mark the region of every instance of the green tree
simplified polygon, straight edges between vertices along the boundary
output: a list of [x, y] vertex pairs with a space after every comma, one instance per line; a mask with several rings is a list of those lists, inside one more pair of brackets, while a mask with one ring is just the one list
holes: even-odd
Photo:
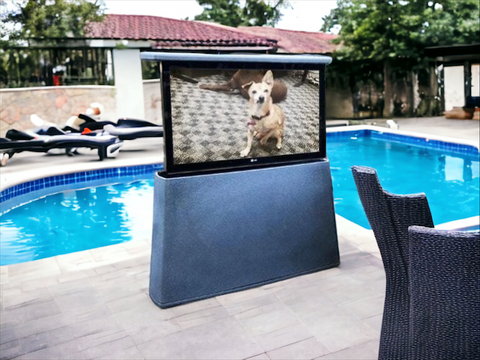
[[261, 26], [266, 25], [274, 27], [282, 17], [281, 10], [289, 6], [288, 0], [276, 0], [272, 1], [260, 0], [245, 0], [242, 8], [239, 0], [196, 0], [204, 8], [203, 12], [195, 17], [195, 20], [215, 22], [221, 24], [234, 27], [243, 26]]
[[45, 45], [55, 44], [66, 38], [83, 38], [85, 25], [92, 21], [101, 21], [103, 17], [104, 3], [100, 0], [93, 1], [81, 0], [0, 0], [1, 9], [0, 18], [0, 86], [16, 86], [27, 85], [32, 75], [39, 72], [40, 58], [47, 59], [55, 64], [56, 50], [34, 50], [26, 45], [34, 43]]
[[[340, 60], [358, 61], [369, 65], [376, 64], [383, 67], [384, 90], [385, 96], [385, 116], [391, 116], [393, 109], [391, 79], [394, 72], [408, 72], [409, 83], [413, 82], [412, 73], [427, 66], [423, 53], [425, 47], [477, 42], [480, 37], [479, 20], [479, 5], [478, 0], [337, 0], [337, 8], [324, 18], [324, 24], [321, 31], [329, 31], [335, 28], [340, 28], [339, 37], [335, 41], [342, 46], [334, 55]], [[359, 70], [352, 66], [351, 70]]]
[[[99, 0], [94, 1], [80, 0], [25, 0], [10, 2], [12, 7], [11, 10], [1, 14], [2, 19], [1, 37], [14, 43], [20, 41], [28, 41], [33, 39], [46, 41], [50, 39], [67, 38], [76, 38], [83, 37], [85, 25], [90, 21], [102, 21], [104, 2]], [[3, 1], [5, 6], [8, 1]]]

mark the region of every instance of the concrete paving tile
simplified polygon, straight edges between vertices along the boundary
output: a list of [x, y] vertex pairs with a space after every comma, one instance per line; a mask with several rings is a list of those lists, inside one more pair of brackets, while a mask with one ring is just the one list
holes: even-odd
[[20, 341], [16, 340], [12, 340], [14, 341], [11, 341], [0, 344], [0, 359], [3, 360], [7, 360], [12, 359], [18, 355], [21, 349]]
[[349, 272], [349, 275], [356, 280], [369, 284], [374, 281], [385, 280], [385, 272], [382, 264], [373, 265], [369, 260], [369, 265], [364, 266], [359, 268], [356, 268], [354, 272]]
[[335, 352], [369, 341], [376, 340], [380, 337], [375, 331], [344, 309], [338, 307], [337, 311], [332, 311], [323, 314], [319, 317], [313, 316], [306, 318], [301, 318], [301, 320], [312, 334], [331, 352]]
[[9, 281], [25, 281], [35, 279], [40, 279], [44, 277], [48, 277], [62, 274], [61, 273], [61, 270], [56, 261], [55, 257], [38, 260], [19, 264], [8, 265]]
[[58, 277], [54, 276], [55, 277], [50, 277], [42, 278], [40, 282], [38, 279], [34, 279], [22, 282], [21, 285], [22, 292], [26, 293], [48, 287], [49, 286], [55, 285], [59, 283]]
[[94, 285], [94, 286], [102, 298], [104, 302], [108, 303], [138, 295], [146, 295], [148, 292], [148, 280], [144, 280], [140, 281], [131, 277], [129, 278], [123, 278], [116, 282], [111, 280], [108, 284], [100, 285]]
[[216, 307], [206, 309], [182, 315], [174, 318], [175, 321], [179, 324], [182, 329], [187, 329], [191, 327], [197, 326], [211, 322], [216, 321], [220, 319], [228, 317], [229, 315], [225, 308], [221, 305]]
[[122, 244], [123, 247], [132, 255], [150, 255], [151, 251], [151, 244], [149, 241], [145, 240], [136, 240], [132, 241], [129, 241]]
[[337, 352], [315, 359], [316, 360], [336, 359], [341, 360], [376, 360], [378, 357], [378, 342], [374, 341], [370, 341]]
[[258, 298], [267, 295], [271, 293], [269, 290], [262, 286], [263, 287], [258, 287], [242, 291], [227, 294], [216, 297], [216, 300], [221, 304], [228, 310], [233, 307], [237, 306], [237, 304], [242, 303], [246, 301]]
[[23, 292], [21, 288], [21, 284], [16, 283], [12, 284], [9, 283], [7, 284], [0, 285], [0, 299], [1, 301], [0, 308], [3, 309], [3, 302], [4, 297], [13, 296], [18, 296], [22, 294]]
[[70, 328], [66, 327], [59, 328], [44, 332], [34, 334], [20, 339], [21, 347], [21, 353], [25, 354], [29, 353], [49, 347], [66, 342], [73, 339], [74, 337]]
[[350, 252], [346, 254], [342, 254], [341, 261], [339, 268], [343, 270], [352, 269], [370, 265], [370, 259], [372, 256], [371, 254], [364, 252], [358, 249], [358, 250]]
[[96, 359], [109, 360], [144, 360], [144, 358], [136, 347], [130, 347], [132, 348], [124, 349], [114, 349], [113, 352]]
[[87, 321], [94, 320], [107, 315], [114, 314], [111, 310], [105, 303], [99, 303], [92, 306], [77, 309], [73, 309], [63, 313], [67, 317], [71, 320], [71, 323], [75, 323]]
[[254, 336], [257, 341], [263, 348], [266, 352], [270, 351], [295, 343], [314, 337], [303, 324], [295, 324], [272, 332]]
[[345, 239], [345, 237], [340, 236], [338, 237], [339, 251], [341, 255], [350, 251], [353, 251], [357, 249], [353, 244]]
[[342, 274], [342, 271], [337, 267], [319, 271], [299, 276], [285, 280], [262, 286], [266, 289], [276, 293], [278, 291], [286, 290], [300, 286], [309, 286], [309, 284], [315, 283], [323, 279], [330, 278]]
[[5, 329], [0, 329], [0, 345], [19, 339], [16, 333], [15, 328], [9, 328]]
[[266, 353], [263, 353], [252, 357], [250, 357], [247, 359], [244, 360], [270, 360], [270, 359]]
[[151, 341], [157, 339], [159, 339], [173, 333], [181, 331], [182, 329], [178, 323], [174, 320], [169, 320], [165, 321], [161, 321], [156, 323], [145, 325], [140, 325], [129, 328], [127, 331], [132, 339], [136, 345], [140, 345]]
[[56, 301], [52, 299], [47, 301], [40, 302], [36, 302], [29, 304], [21, 305], [13, 307], [10, 309], [3, 310], [0, 317], [0, 324], [3, 329], [18, 325], [32, 320], [44, 318], [58, 314], [62, 312]]
[[8, 267], [6, 266], [0, 266], [0, 285], [8, 284], [9, 282], [9, 274]]
[[304, 359], [312, 359], [326, 354], [330, 352], [319, 341], [312, 337], [308, 339], [288, 345], [284, 347], [271, 351], [267, 352], [268, 357], [273, 360], [277, 360], [283, 359], [287, 360]]
[[101, 297], [97, 290], [91, 285], [88, 279], [80, 279], [77, 280], [59, 284], [50, 286], [48, 288], [63, 311], [66, 311], [84, 308], [88, 308], [102, 301]]
[[127, 330], [144, 325], [156, 324], [171, 319], [176, 315], [169, 309], [160, 309], [151, 301], [145, 296], [145, 301], [134, 303], [132, 303], [132, 307], [128, 309], [120, 311], [114, 311], [115, 316], [120, 324]]
[[372, 281], [368, 284], [370, 287], [374, 289], [378, 292], [382, 294], [385, 294], [386, 290], [386, 280], [384, 277], [383, 279]]
[[343, 304], [341, 306], [360, 319], [364, 319], [383, 314], [384, 296], [379, 296], [375, 297], [368, 297], [362, 298], [358, 300]]
[[62, 313], [51, 316], [49, 316], [37, 319], [32, 319], [16, 326], [12, 329], [14, 332], [17, 339], [29, 337], [33, 335], [51, 331], [64, 327], [70, 324], [72, 320], [70, 319]]
[[[115, 313], [120, 312], [134, 308], [144, 306], [151, 308], [152, 310], [155, 309], [149, 305], [154, 305], [150, 298], [148, 294], [143, 293], [139, 292], [135, 292], [135, 293], [113, 300], [107, 302], [108, 307]], [[173, 311], [171, 317], [174, 317]]]
[[[349, 286], [336, 287], [329, 289], [327, 294], [330, 299], [334, 302], [338, 304], [345, 304], [363, 299], [367, 299], [376, 298], [383, 296], [383, 295], [373, 288], [368, 286], [363, 283], [353, 283]], [[380, 308], [383, 309], [383, 307]]]
[[[349, 289], [360, 284], [355, 280], [348, 276], [343, 276], [343, 275], [325, 279], [325, 280], [320, 283], [311, 285], [307, 287], [298, 287], [293, 290], [276, 293], [276, 296], [280, 298], [282, 302], [286, 304], [291, 310], [298, 314], [306, 314], [322, 312], [327, 307], [332, 306], [335, 308], [336, 304], [342, 301], [343, 292], [347, 289]], [[352, 295], [352, 298], [356, 299], [355, 295]]]
[[59, 267], [64, 274], [71, 272], [78, 272], [80, 269], [80, 265], [83, 264], [94, 263], [94, 259], [89, 251], [81, 251], [65, 255], [56, 256], [55, 259]]
[[[116, 354], [120, 355], [120, 354], [124, 357], [127, 349], [136, 348], [136, 347], [133, 341], [125, 331], [122, 337], [108, 342], [103, 343], [99, 345], [91, 347], [83, 351], [84, 356], [89, 359], [93, 359], [100, 358], [106, 356], [111, 356], [108, 358], [115, 358], [114, 355]], [[138, 353], [140, 355], [140, 359], [144, 358]]]
[[16, 355], [11, 359], [20, 360], [47, 360], [56, 360], [79, 359], [85, 359], [85, 357], [79, 350], [77, 345], [73, 340], [68, 342], [59, 344], [54, 346], [39, 350], [33, 352], [20, 355]]
[[171, 311], [176, 317], [187, 314], [194, 313], [198, 311], [207, 309], [217, 307], [221, 305], [216, 298], [210, 298], [185, 304], [173, 307], [165, 310]]
[[105, 265], [109, 264], [123, 260], [127, 260], [132, 257], [127, 250], [119, 246], [106, 246], [98, 248], [89, 250], [96, 263], [100, 265]]
[[139, 350], [146, 359], [243, 359], [264, 353], [260, 345], [249, 335], [238, 321], [231, 317], [206, 324], [190, 328], [138, 346]]
[[[279, 299], [273, 294], [263, 291], [256, 294], [264, 294], [259, 296], [250, 298], [246, 297], [246, 300], [236, 302], [231, 300], [225, 301], [222, 298], [223, 305], [226, 309], [229, 314], [233, 315], [247, 311], [255, 308], [273, 303], [278, 301]], [[240, 297], [237, 299], [239, 300], [242, 298]]]
[[235, 315], [234, 317], [239, 320], [242, 324], [252, 336], [256, 336], [272, 332], [289, 326], [298, 325], [298, 320], [291, 310], [286, 307], [282, 302], [278, 301], [277, 302], [255, 308]]
[[364, 323], [371, 328], [380, 335], [381, 331], [382, 322], [383, 318], [383, 311], [381, 314], [367, 318], [362, 320], [363, 322]]
[[11, 310], [20, 307], [28, 305], [41, 303], [53, 300], [53, 297], [49, 290], [45, 287], [43, 287], [27, 293], [22, 292], [21, 294], [15, 294], [11, 296], [3, 296], [3, 308], [6, 310]]
[[121, 332], [124, 330], [117, 320], [115, 316], [112, 314], [93, 319], [72, 324], [68, 327], [72, 334], [74, 338], [78, 338], [95, 335], [99, 335], [107, 333], [116, 332]]

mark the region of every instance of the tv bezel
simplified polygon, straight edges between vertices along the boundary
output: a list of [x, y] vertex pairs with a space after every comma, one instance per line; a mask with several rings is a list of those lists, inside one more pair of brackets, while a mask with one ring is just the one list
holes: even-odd
[[[326, 156], [325, 90], [325, 73], [326, 67], [331, 61], [330, 57], [318, 55], [270, 55], [248, 54], [203, 54], [181, 53], [141, 53], [141, 59], [147, 61], [160, 61], [161, 94], [164, 135], [164, 166], [163, 173], [168, 176], [173, 176], [257, 168], [325, 160]], [[308, 70], [319, 71], [319, 151], [315, 152], [277, 155], [262, 157], [250, 157], [216, 161], [178, 164], [174, 162], [173, 130], [171, 103], [170, 72], [172, 68], [183, 68], [204, 70], [208, 69], [217, 70], [257, 69], [284, 70]]]

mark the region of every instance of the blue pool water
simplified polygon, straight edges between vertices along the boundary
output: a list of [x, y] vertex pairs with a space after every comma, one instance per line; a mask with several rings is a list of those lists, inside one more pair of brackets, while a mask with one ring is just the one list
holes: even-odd
[[451, 152], [374, 139], [361, 136], [352, 136], [349, 140], [329, 141], [327, 145], [328, 156], [330, 160], [336, 213], [366, 228], [370, 228], [358, 195], [350, 168], [353, 165], [360, 165], [369, 166], [376, 169], [380, 182], [385, 190], [397, 194], [410, 194], [423, 192], [426, 194], [435, 224], [457, 220], [480, 215], [479, 156]]
[[[151, 238], [153, 193], [153, 180], [145, 180], [132, 183], [69, 191], [45, 197], [16, 208], [0, 216], [1, 235], [0, 250], [0, 265], [24, 262], [123, 242], [135, 239]], [[376, 168], [383, 187], [388, 191], [399, 194], [426, 192], [435, 224], [456, 220], [479, 215], [479, 155], [470, 155], [380, 140], [353, 134], [337, 138], [328, 138], [327, 149], [331, 165], [336, 213], [366, 228], [369, 226], [357, 193], [350, 169], [351, 165], [364, 165]]]

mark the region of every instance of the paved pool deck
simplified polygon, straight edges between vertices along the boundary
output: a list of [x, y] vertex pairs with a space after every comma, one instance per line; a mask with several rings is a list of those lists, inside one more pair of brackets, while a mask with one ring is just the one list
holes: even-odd
[[[155, 306], [148, 296], [149, 268], [151, 239], [146, 239], [19, 264], [0, 267], [0, 359], [377, 359], [386, 277], [373, 233], [337, 216], [341, 263], [339, 267], [168, 309], [161, 309]], [[162, 144], [153, 138], [127, 143], [117, 158], [99, 162], [93, 151], [72, 157], [25, 153], [16, 155], [0, 172], [1, 189], [35, 178], [107, 166], [126, 166], [162, 162]], [[396, 119], [404, 130], [478, 141], [479, 122], [438, 118]]]

